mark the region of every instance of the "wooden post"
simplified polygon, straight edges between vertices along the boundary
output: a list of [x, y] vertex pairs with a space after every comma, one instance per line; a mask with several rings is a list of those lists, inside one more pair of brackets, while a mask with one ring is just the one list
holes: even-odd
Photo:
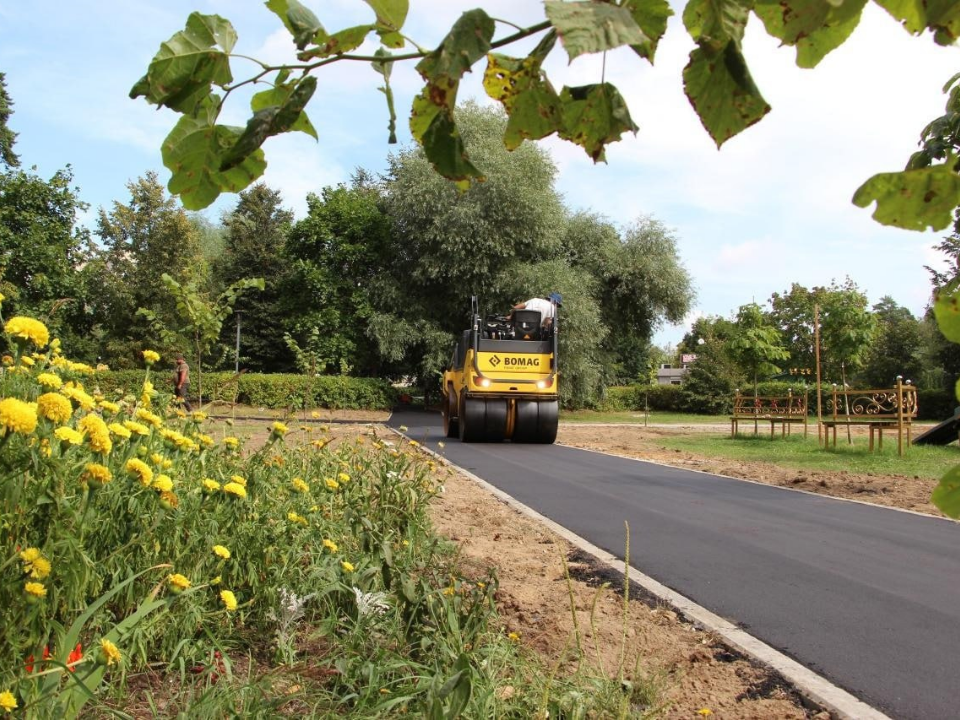
[[897, 405], [898, 448], [898, 456], [903, 457], [903, 431], [904, 419], [903, 396], [903, 391], [902, 376], [898, 375], [896, 379]]
[[823, 436], [822, 413], [821, 363], [820, 360], [820, 342], [819, 319], [819, 306], [817, 303], [814, 308], [814, 332], [816, 376], [817, 388], [817, 414], [818, 436], [818, 444], [827, 445]]

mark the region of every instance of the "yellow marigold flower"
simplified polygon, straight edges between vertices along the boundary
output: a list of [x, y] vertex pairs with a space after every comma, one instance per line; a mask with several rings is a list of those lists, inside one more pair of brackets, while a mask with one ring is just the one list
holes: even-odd
[[328, 539], [323, 539], [322, 545], [332, 553], [338, 553], [338, 548], [337, 544], [332, 541]]
[[33, 367], [35, 364], [34, 358], [27, 356], [21, 356], [21, 364], [25, 367]]
[[0, 360], [4, 366], [12, 366], [14, 363], [14, 358], [8, 354], [4, 354]]
[[60, 393], [77, 403], [78, 406], [87, 411], [95, 409], [95, 400], [83, 390], [82, 386], [77, 385], [73, 383], [67, 383], [60, 389]]
[[142, 351], [142, 355], [146, 364], [151, 365], [159, 361], [160, 357], [159, 353], [149, 349]]
[[162, 427], [162, 418], [155, 414], [143, 408], [139, 408], [135, 414], [138, 419], [156, 428]]
[[44, 372], [39, 374], [36, 379], [39, 384], [47, 388], [53, 389], [55, 390], [60, 388], [63, 384], [62, 380], [57, 374]]
[[229, 549], [222, 545], [214, 545], [212, 548], [213, 553], [219, 557], [225, 560], [230, 560], [231, 554]]
[[295, 478], [290, 482], [295, 490], [302, 493], [309, 493], [310, 489], [309, 485], [304, 481], [300, 478]]
[[224, 590], [220, 592], [220, 597], [227, 611], [233, 612], [237, 609], [238, 604], [234, 593], [228, 590]]
[[235, 483], [244, 487], [246, 487], [247, 483], [246, 479], [241, 476], [237, 475], [232, 475], [231, 478], [232, 483]]
[[64, 424], [69, 420], [73, 413], [73, 407], [69, 400], [60, 394], [50, 392], [40, 395], [37, 399], [37, 404], [39, 415], [55, 423]]
[[77, 373], [82, 374], [89, 375], [93, 375], [95, 372], [94, 368], [84, 363], [74, 362], [69, 362], [68, 365], [69, 369]]
[[454, 587], [453, 586], [449, 586], [445, 588], [444, 587], [443, 594], [445, 596], [454, 596], [456, 592]]
[[123, 425], [119, 423], [114, 422], [109, 424], [108, 428], [111, 433], [121, 438], [128, 439], [131, 437], [131, 431]]
[[2, 709], [8, 713], [10, 713], [18, 707], [18, 704], [15, 696], [9, 691], [0, 692], [0, 709]]
[[47, 594], [47, 589], [42, 583], [36, 582], [28, 582], [25, 583], [24, 588], [25, 592], [30, 596], [37, 598], [44, 598]]
[[218, 575], [213, 579], [209, 582], [212, 586], [216, 586], [220, 584], [222, 580], [222, 577]]
[[119, 664], [122, 659], [122, 655], [116, 645], [112, 642], [106, 639], [101, 639], [101, 648], [99, 660], [103, 664], [110, 666], [115, 664]]
[[712, 710], [706, 707], [704, 707], [697, 711], [697, 714], [701, 716], [705, 717], [709, 716], [713, 714]]
[[88, 436], [88, 441], [92, 449], [96, 452], [104, 454], [109, 454], [112, 448], [112, 440], [110, 439], [109, 430], [106, 424], [101, 417], [95, 414], [88, 414], [82, 418], [78, 423], [78, 428]]
[[36, 403], [28, 403], [15, 398], [7, 398], [0, 401], [0, 425], [8, 432], [17, 432], [23, 434], [33, 433], [36, 428], [38, 407]]
[[50, 573], [52, 568], [51, 564], [42, 554], [38, 548], [29, 548], [20, 553], [20, 557], [23, 563], [23, 572], [30, 575], [33, 579], [45, 579]]
[[155, 466], [159, 466], [162, 464], [164, 457], [159, 453], [154, 452], [150, 456], [150, 460]]
[[355, 571], [355, 568], [353, 564], [347, 561], [341, 561], [341, 566], [344, 572], [351, 573]]
[[110, 369], [109, 365], [101, 363], [98, 363], [95, 368], [97, 372], [105, 372], [110, 370]]
[[517, 632], [510, 632], [507, 637], [510, 641], [515, 642], [519, 642], [520, 638], [520, 634]]
[[306, 526], [309, 524], [306, 518], [292, 511], [287, 513], [287, 519], [291, 522], [299, 524]]
[[123, 427], [124, 427], [133, 433], [143, 436], [149, 435], [150, 430], [147, 426], [132, 420], [123, 421]]
[[342, 472], [338, 474], [338, 479], [340, 483], [345, 483], [349, 482], [351, 478], [348, 474]]
[[190, 580], [181, 574], [175, 573], [168, 576], [168, 582], [172, 591], [177, 593], [190, 588], [192, 584]]
[[136, 458], [131, 458], [126, 462], [125, 467], [126, 472], [132, 476], [137, 477], [141, 483], [145, 486], [151, 485], [154, 476], [153, 471], [146, 463]]
[[223, 486], [223, 491], [228, 494], [233, 495], [241, 499], [247, 496], [246, 488], [239, 484], [231, 482]]
[[419, 441], [414, 440], [410, 440], [409, 443], [410, 447], [419, 447], [420, 445]]
[[283, 437], [288, 431], [288, 427], [284, 424], [278, 421], [277, 421], [272, 424], [271, 429], [272, 434], [278, 437]]
[[173, 482], [171, 478], [164, 474], [158, 474], [152, 483], [151, 487], [161, 492], [170, 492], [173, 488]]
[[98, 403], [99, 407], [109, 414], [117, 414], [120, 410], [120, 406], [117, 404], [110, 401], [104, 400], [100, 400]]
[[212, 479], [207, 478], [203, 479], [202, 483], [204, 491], [208, 493], [212, 493], [220, 490], [221, 488], [220, 483]]
[[112, 480], [112, 472], [106, 466], [96, 463], [88, 463], [85, 467], [85, 475], [91, 486], [96, 487], [108, 483]]
[[205, 412], [197, 410], [191, 413], [191, 418], [196, 422], [202, 422], [206, 420], [209, 415]]
[[55, 430], [54, 434], [58, 439], [71, 445], [82, 445], [84, 440], [83, 434], [74, 429], [69, 427], [60, 427]]
[[340, 487], [339, 483], [335, 480], [331, 478], [325, 478], [324, 482], [327, 488], [331, 490], [336, 490]]
[[177, 508], [179, 503], [178, 497], [172, 491], [164, 491], [160, 493], [159, 499], [161, 507], [167, 510], [171, 510]]
[[214, 439], [210, 436], [202, 433], [198, 433], [195, 437], [198, 442], [205, 447], [212, 447], [215, 443]]
[[222, 441], [225, 446], [235, 449], [239, 447], [239, 439], [232, 436], [228, 436], [224, 437]]
[[41, 322], [32, 318], [18, 316], [12, 318], [6, 323], [4, 328], [6, 333], [16, 338], [30, 341], [39, 348], [45, 347], [49, 341], [49, 332], [45, 325]]

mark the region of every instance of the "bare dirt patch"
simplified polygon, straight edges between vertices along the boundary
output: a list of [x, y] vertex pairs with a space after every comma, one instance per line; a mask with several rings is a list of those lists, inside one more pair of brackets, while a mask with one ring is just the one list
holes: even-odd
[[[602, 426], [561, 424], [557, 441], [570, 446], [596, 450], [691, 469], [832, 496], [926, 513], [942, 517], [942, 513], [929, 500], [937, 481], [933, 479], [901, 475], [882, 475], [784, 469], [771, 463], [731, 460], [704, 456], [664, 447], [662, 438], [682, 432], [691, 432], [699, 429], [687, 426], [655, 427], [607, 425]], [[716, 432], [724, 430], [713, 427], [698, 430]]]

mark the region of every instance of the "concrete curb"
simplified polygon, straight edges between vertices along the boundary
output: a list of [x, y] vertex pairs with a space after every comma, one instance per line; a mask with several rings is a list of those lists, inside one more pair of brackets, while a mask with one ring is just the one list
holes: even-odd
[[[520, 502], [508, 494], [421, 444], [419, 448], [471, 480], [509, 506], [525, 516], [542, 524], [579, 549], [591, 555], [612, 570], [635, 582], [655, 597], [667, 603], [686, 618], [715, 633], [733, 648], [779, 674], [805, 698], [842, 720], [891, 720], [887, 716], [826, 679], [753, 636], [729, 621], [717, 615], [638, 570]], [[390, 427], [393, 432], [409, 440], [401, 431]]]

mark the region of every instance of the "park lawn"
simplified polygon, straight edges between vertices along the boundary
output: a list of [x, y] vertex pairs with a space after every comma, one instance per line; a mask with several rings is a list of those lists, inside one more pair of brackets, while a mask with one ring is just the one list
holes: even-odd
[[838, 435], [837, 447], [820, 448], [815, 432], [805, 438], [799, 433], [785, 438], [763, 435], [739, 435], [735, 438], [707, 433], [693, 433], [662, 436], [657, 443], [667, 448], [731, 460], [765, 462], [790, 469], [838, 473], [843, 472], [866, 474], [902, 476], [939, 479], [953, 466], [960, 464], [960, 450], [956, 443], [946, 446], [912, 446], [906, 449], [903, 457], [898, 457], [895, 433], [887, 432], [882, 451], [869, 452], [866, 436], [854, 436], [852, 445], [848, 444], [846, 438]]

